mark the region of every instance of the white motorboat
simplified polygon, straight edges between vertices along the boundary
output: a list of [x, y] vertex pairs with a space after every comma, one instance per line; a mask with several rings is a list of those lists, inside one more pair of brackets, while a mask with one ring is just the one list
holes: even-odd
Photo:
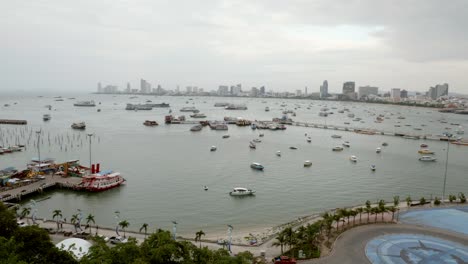
[[345, 147], [350, 147], [350, 143], [347, 141], [345, 141], [345, 142], [341, 144]]
[[49, 114], [44, 114], [43, 117], [44, 122], [45, 121], [49, 121], [51, 119], [51, 115]]
[[311, 143], [312, 139], [311, 141], [311, 137], [308, 137], [307, 140], [308, 143]]
[[252, 149], [256, 149], [256, 146], [254, 142], [250, 142], [249, 145], [250, 148]]
[[330, 137], [335, 138], [342, 138], [342, 136], [341, 135], [337, 135], [335, 134]]
[[78, 123], [74, 123], [70, 126], [74, 129], [85, 129], [86, 127], [85, 122], [80, 122]]
[[332, 148], [332, 151], [343, 151], [344, 148], [340, 146], [336, 146]]
[[281, 151], [277, 151], [276, 154], [277, 156], [281, 156]]
[[308, 167], [312, 166], [312, 162], [310, 160], [306, 160], [304, 163], [304, 167]]
[[376, 170], [376, 166], [375, 165], [371, 165], [370, 167], [371, 171], [375, 171]]
[[241, 187], [236, 187], [232, 189], [234, 190], [228, 193], [232, 196], [243, 196], [254, 195], [255, 193], [255, 191], [253, 190]]
[[216, 151], [217, 149], [217, 147], [215, 146], [211, 146], [210, 151]]
[[255, 162], [254, 162], [249, 166], [252, 168], [258, 170], [263, 170], [264, 168], [264, 166], [259, 163]]
[[94, 101], [92, 100], [90, 101], [83, 101], [77, 102], [73, 105], [75, 106], [82, 107], [95, 107], [96, 105]]
[[349, 157], [350, 161], [354, 162], [358, 162], [356, 161], [358, 160], [356, 156], [352, 155], [351, 157], [350, 155], [350, 159]]
[[431, 156], [423, 156], [419, 158], [420, 161], [431, 162], [436, 161], [436, 158], [435, 158]]
[[381, 153], [381, 148], [379, 147], [376, 148], [376, 153]]

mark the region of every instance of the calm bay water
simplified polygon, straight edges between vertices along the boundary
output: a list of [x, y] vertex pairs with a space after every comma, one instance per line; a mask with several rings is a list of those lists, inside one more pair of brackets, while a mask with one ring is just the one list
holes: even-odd
[[[136, 230], [145, 222], [154, 227], [170, 229], [172, 220], [178, 220], [178, 233], [190, 235], [201, 228], [206, 232], [224, 231], [228, 223], [239, 229], [277, 225], [305, 215], [320, 213], [327, 209], [363, 203], [367, 200], [385, 199], [390, 201], [394, 195], [400, 195], [402, 200], [408, 195], [418, 200], [421, 196], [441, 196], [443, 183], [447, 142], [414, 140], [385, 136], [373, 136], [311, 128], [289, 127], [284, 131], [259, 131], [265, 134], [255, 151], [249, 149], [248, 142], [257, 137], [259, 132], [246, 127], [229, 126], [229, 131], [213, 131], [206, 127], [200, 132], [189, 132], [191, 125], [164, 125], [164, 118], [169, 109], [155, 109], [151, 111], [124, 111], [126, 102], [143, 103], [149, 99], [155, 103], [168, 102], [176, 115], [183, 106], [195, 106], [211, 120], [220, 120], [225, 116], [243, 117], [248, 119], [267, 120], [282, 116], [282, 109], [293, 109], [298, 115], [293, 120], [331, 124], [350, 122], [351, 126], [419, 134], [440, 134], [457, 128], [453, 123], [468, 127], [468, 116], [439, 113], [433, 109], [371, 104], [301, 100], [192, 97], [165, 97], [143, 96], [133, 99], [123, 95], [76, 95], [76, 100], [94, 100], [102, 104], [93, 108], [73, 107], [74, 99], [56, 103], [53, 98], [21, 97], [0, 97], [0, 118], [28, 119], [28, 127], [0, 125], [4, 141], [11, 143], [14, 133], [33, 133], [26, 152], [0, 156], [0, 168], [11, 166], [23, 168], [30, 159], [37, 156], [37, 150], [33, 147], [35, 130], [42, 129], [41, 157], [54, 157], [58, 162], [77, 158], [85, 165], [89, 165], [89, 149], [85, 133], [94, 133], [92, 152], [93, 163], [101, 162], [101, 168], [120, 171], [127, 180], [127, 185], [99, 194], [78, 193], [64, 190], [46, 193], [52, 198], [38, 203], [38, 216], [51, 218], [53, 209], [61, 209], [68, 219], [78, 209], [94, 214], [99, 225], [115, 225], [114, 211], [119, 209], [121, 218], [130, 221], [130, 229]], [[468, 147], [450, 145], [447, 182], [447, 193], [468, 192], [467, 159]], [[419, 162], [417, 150], [422, 142], [428, 143], [431, 150], [436, 152], [437, 162], [430, 163]], [[236, 186], [254, 188], [258, 194], [254, 197], [232, 198], [227, 193]], [[247, 111], [230, 111], [214, 107], [214, 102], [246, 103]], [[354, 122], [344, 114], [337, 112], [345, 107], [366, 123]], [[86, 121], [86, 131], [73, 131], [69, 126], [76, 121]], [[349, 141], [352, 147], [341, 152], [332, 152], [331, 148], [344, 142]], [[325, 118], [317, 115], [320, 109], [326, 106], [335, 113]], [[249, 166], [251, 162], [261, 162], [265, 167], [265, 171], [254, 171]], [[381, 123], [374, 123], [375, 117], [370, 113], [384, 114], [390, 118]], [[159, 127], [146, 127], [141, 124], [148, 119], [160, 122]], [[383, 141], [389, 143], [378, 155], [375, 150]], [[48, 122], [43, 122], [41, 116], [49, 112], [53, 118]], [[304, 159], [314, 163], [311, 168], [303, 168]], [[355, 154], [360, 160], [352, 164], [348, 158]], [[371, 172], [369, 167], [372, 163], [377, 166], [377, 172]], [[331, 134], [341, 134], [343, 139], [332, 139]], [[62, 150], [54, 140], [62, 137]], [[215, 153], [208, 150], [213, 144], [219, 148]], [[311, 143], [306, 142], [305, 133], [313, 138]], [[225, 133], [232, 135], [229, 139], [221, 139]], [[281, 158], [274, 155], [278, 149], [282, 152]], [[49, 104], [54, 107], [50, 112], [44, 106]], [[263, 111], [266, 106], [270, 106], [271, 112]], [[445, 119], [448, 123], [440, 123], [438, 119]], [[404, 120], [396, 119], [401, 115], [406, 116]], [[399, 120], [401, 127], [393, 127]], [[414, 127], [424, 129], [415, 132]], [[208, 191], [203, 190], [204, 185], [208, 186]], [[289, 150], [294, 145], [299, 149]], [[6, 102], [11, 107], [3, 107]]]

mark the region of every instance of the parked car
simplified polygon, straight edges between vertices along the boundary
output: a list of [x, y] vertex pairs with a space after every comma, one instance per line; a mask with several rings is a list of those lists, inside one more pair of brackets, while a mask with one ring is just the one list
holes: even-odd
[[125, 243], [129, 241], [127, 239], [120, 236], [113, 236], [109, 238], [109, 241], [113, 244]]
[[23, 221], [17, 221], [17, 225], [20, 227], [24, 227], [28, 225]]
[[106, 242], [110, 241], [109, 240], [109, 237], [107, 237], [101, 234], [96, 235], [101, 238]]

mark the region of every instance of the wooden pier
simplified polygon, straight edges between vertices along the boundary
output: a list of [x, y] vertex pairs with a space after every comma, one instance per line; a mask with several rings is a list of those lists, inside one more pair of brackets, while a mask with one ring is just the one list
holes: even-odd
[[27, 121], [25, 120], [20, 120], [4, 119], [0, 119], [0, 124], [4, 124], [17, 125], [26, 125], [27, 123]]

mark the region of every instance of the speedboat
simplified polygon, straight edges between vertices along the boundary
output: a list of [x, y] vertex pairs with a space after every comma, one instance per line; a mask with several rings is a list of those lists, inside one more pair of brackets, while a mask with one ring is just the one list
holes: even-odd
[[243, 196], [254, 195], [255, 193], [255, 191], [253, 190], [241, 187], [236, 187], [232, 189], [234, 190], [228, 193], [232, 196]]
[[250, 148], [252, 149], [256, 149], [256, 146], [254, 142], [250, 142], [249, 145]]
[[310, 160], [306, 160], [304, 163], [304, 167], [308, 167], [312, 166], [312, 162]]
[[211, 146], [210, 151], [216, 151], [217, 149], [217, 147], [215, 146]]
[[276, 154], [277, 156], [281, 156], [281, 151], [277, 151]]
[[290, 149], [295, 150], [297, 150], [297, 147], [291, 146]]
[[190, 128], [190, 131], [195, 131], [193, 132], [197, 131], [201, 131], [203, 127], [200, 123], [199, 125], [196, 125]]
[[379, 147], [376, 148], [376, 153], [381, 153], [381, 148]]
[[261, 133], [260, 132], [259, 137], [264, 137], [264, 135], [265, 134]]
[[352, 156], [351, 155], [349, 159], [351, 160], [349, 161], [356, 162], [357, 162], [357, 157], [353, 155]]
[[86, 128], [85, 122], [81, 122], [77, 123], [74, 123], [70, 126], [74, 129], [80, 129], [82, 130]]
[[249, 166], [252, 168], [258, 170], [263, 170], [264, 168], [264, 166], [259, 163], [255, 162], [254, 162]]
[[383, 141], [382, 146], [388, 146], [388, 143], [384, 142]]
[[337, 135], [335, 134], [330, 137], [335, 138], [342, 138], [342, 136], [341, 135]]
[[224, 135], [223, 134], [222, 138], [225, 139], [230, 137], [230, 135], [226, 135], [228, 134]]
[[145, 126], [156, 126], [159, 124], [155, 121], [147, 120], [143, 123]]
[[428, 146], [428, 145], [424, 143], [419, 146], [422, 148], [427, 148]]
[[336, 146], [332, 148], [332, 151], [342, 151], [344, 148], [340, 146]]
[[347, 141], [345, 141], [345, 142], [341, 144], [345, 147], [350, 147], [350, 143]]
[[420, 154], [434, 154], [435, 152], [428, 149], [421, 149], [417, 152]]
[[49, 121], [51, 119], [51, 115], [49, 114], [44, 114], [43, 117], [44, 122], [45, 121]]
[[376, 166], [375, 165], [371, 165], [370, 167], [371, 171], [375, 171], [376, 170]]
[[423, 156], [418, 159], [421, 161], [426, 161], [424, 162], [431, 161], [436, 161], [436, 158], [429, 156]]

